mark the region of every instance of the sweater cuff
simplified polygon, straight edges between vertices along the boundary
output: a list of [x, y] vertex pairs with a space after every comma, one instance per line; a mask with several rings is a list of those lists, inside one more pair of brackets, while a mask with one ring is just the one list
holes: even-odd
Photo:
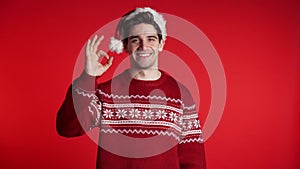
[[95, 91], [97, 87], [97, 78], [100, 76], [92, 76], [88, 74], [84, 71], [83, 71], [79, 77], [73, 82], [73, 87], [82, 89], [88, 91]]

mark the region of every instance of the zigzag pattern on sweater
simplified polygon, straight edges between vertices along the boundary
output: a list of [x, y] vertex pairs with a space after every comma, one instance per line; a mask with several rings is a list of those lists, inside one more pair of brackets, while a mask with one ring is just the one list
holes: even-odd
[[197, 142], [202, 143], [203, 141], [203, 139], [199, 137], [200, 138], [193, 138], [185, 139], [181, 141], [180, 142], [179, 144], [189, 143], [193, 142]]
[[140, 130], [134, 129], [101, 129], [100, 131], [104, 133], [117, 134], [140, 134], [157, 135], [170, 136], [174, 137], [178, 142], [179, 140], [179, 144], [189, 143], [194, 142], [203, 142], [203, 139], [199, 137], [200, 138], [189, 138], [181, 140], [180, 138], [181, 137], [176, 134], [172, 132], [166, 131], [150, 130], [146, 130], [138, 129]]
[[114, 129], [101, 129], [100, 131], [104, 133], [107, 133], [114, 134], [112, 133], [119, 134], [117, 133], [122, 134], [140, 134], [157, 135], [170, 136], [174, 137], [177, 141], [180, 141], [180, 137], [176, 134], [172, 132], [166, 131], [150, 130], [146, 130], [138, 129], [140, 130], [135, 129], [131, 130], [133, 129], [116, 129], [118, 130]]
[[136, 99], [152, 99], [150, 100], [154, 99], [159, 100], [169, 101], [177, 103], [181, 103], [182, 105], [182, 101], [180, 99], [176, 99], [168, 97], [169, 98], [165, 97], [159, 96], [152, 95], [154, 96], [147, 95], [149, 96], [141, 95], [120, 95], [108, 94], [104, 92], [99, 89], [97, 89], [97, 92], [102, 95], [108, 98], [119, 99], [133, 99], [131, 98]]
[[85, 90], [80, 88], [77, 88], [73, 90], [78, 94], [79, 95], [80, 95], [90, 98], [97, 99], [97, 97], [94, 92], [88, 91]]
[[181, 132], [182, 128], [173, 123], [161, 121], [152, 121], [136, 120], [116, 120], [118, 121], [114, 120], [103, 120], [102, 119], [101, 124], [107, 124], [109, 125], [114, 124], [114, 125], [118, 124], [125, 125], [123, 124], [127, 125], [132, 124], [137, 125], [141, 125], [158, 126], [162, 126], [171, 127], [178, 131], [179, 132]]

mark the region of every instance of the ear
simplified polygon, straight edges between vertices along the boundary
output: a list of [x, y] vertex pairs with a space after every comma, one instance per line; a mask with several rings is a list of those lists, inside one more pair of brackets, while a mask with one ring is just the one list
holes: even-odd
[[165, 40], [161, 39], [158, 49], [160, 52], [162, 51], [165, 44]]

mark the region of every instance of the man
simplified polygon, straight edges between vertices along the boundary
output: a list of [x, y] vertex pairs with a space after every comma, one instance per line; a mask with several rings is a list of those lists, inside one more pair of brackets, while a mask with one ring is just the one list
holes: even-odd
[[[112, 64], [113, 58], [103, 51], [97, 49], [104, 37], [95, 36], [87, 42], [85, 50], [86, 58], [85, 69], [79, 78], [75, 80], [69, 89], [66, 98], [57, 115], [57, 130], [60, 135], [67, 137], [73, 137], [82, 135], [95, 127], [100, 127], [97, 167], [99, 169], [202, 169], [206, 168], [204, 148], [198, 116], [193, 100], [188, 90], [180, 83], [166, 73], [158, 68], [158, 55], [163, 49], [166, 39], [166, 23], [163, 17], [151, 8], [138, 8], [123, 16], [118, 25], [115, 37], [111, 39], [110, 49], [119, 53], [125, 49], [130, 58], [130, 68], [107, 82], [97, 84], [97, 80]], [[97, 60], [104, 55], [108, 60], [106, 64], [102, 64]]]

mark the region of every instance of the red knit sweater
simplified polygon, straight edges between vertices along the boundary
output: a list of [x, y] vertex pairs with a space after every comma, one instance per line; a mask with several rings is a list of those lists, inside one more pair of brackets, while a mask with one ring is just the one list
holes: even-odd
[[57, 130], [60, 135], [67, 137], [73, 137], [82, 135], [88, 131], [95, 127], [100, 127], [99, 144], [97, 162], [97, 169], [202, 169], [206, 168], [204, 148], [202, 141], [200, 124], [193, 100], [188, 90], [180, 83], [162, 71], [162, 75], [158, 80], [152, 81], [143, 81], [130, 78], [128, 70], [120, 75], [105, 83], [97, 84], [97, 79], [84, 73], [77, 79], [69, 89], [66, 98], [57, 115]]

